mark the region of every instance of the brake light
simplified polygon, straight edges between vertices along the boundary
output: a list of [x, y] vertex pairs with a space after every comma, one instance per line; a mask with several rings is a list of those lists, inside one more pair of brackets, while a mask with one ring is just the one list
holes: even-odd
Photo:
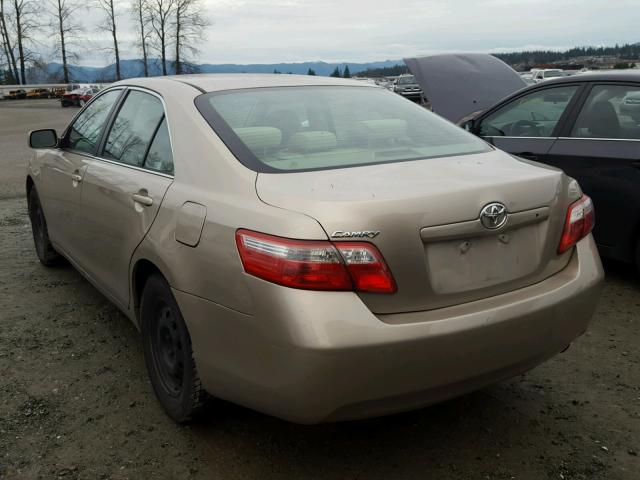
[[396, 284], [381, 254], [374, 245], [362, 242], [341, 242], [294, 240], [241, 229], [236, 232], [236, 243], [245, 272], [268, 281], [293, 288], [313, 290], [373, 292], [376, 293], [395, 293]]
[[583, 195], [579, 200], [570, 205], [567, 211], [564, 228], [558, 249], [558, 253], [561, 254], [573, 247], [580, 240], [588, 235], [592, 230], [595, 224], [595, 215], [592, 201], [589, 196]]

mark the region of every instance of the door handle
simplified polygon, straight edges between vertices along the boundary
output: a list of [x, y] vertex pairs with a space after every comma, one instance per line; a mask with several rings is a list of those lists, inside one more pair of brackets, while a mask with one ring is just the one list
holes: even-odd
[[84, 177], [80, 174], [80, 170], [78, 169], [76, 169], [69, 175], [72, 180], [74, 183], [75, 184], [82, 182], [83, 178]]
[[147, 207], [153, 205], [153, 199], [149, 196], [144, 194], [138, 193], [132, 195], [133, 200], [137, 203]]
[[637, 168], [635, 169], [640, 169], [640, 161], [636, 161], [631, 163], [632, 167]]

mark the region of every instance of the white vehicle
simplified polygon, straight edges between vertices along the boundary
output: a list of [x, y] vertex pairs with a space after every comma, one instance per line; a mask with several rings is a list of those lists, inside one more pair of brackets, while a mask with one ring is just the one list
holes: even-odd
[[531, 69], [531, 72], [534, 83], [538, 83], [551, 78], [555, 78], [567, 76], [569, 75], [561, 69]]

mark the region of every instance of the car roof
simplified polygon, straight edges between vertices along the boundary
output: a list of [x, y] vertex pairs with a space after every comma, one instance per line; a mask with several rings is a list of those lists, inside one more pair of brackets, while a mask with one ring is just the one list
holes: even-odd
[[[272, 87], [299, 86], [351, 86], [381, 88], [375, 85], [356, 80], [319, 76], [283, 74], [243, 74], [193, 74], [174, 76], [152, 77], [154, 81], [165, 81], [170, 82], [175, 81], [193, 86], [203, 92], [211, 92], [242, 89]], [[128, 79], [122, 82], [132, 86], [138, 83], [142, 86], [146, 85], [146, 78]]]
[[582, 73], [565, 77], [560, 77], [547, 80], [544, 83], [535, 85], [550, 85], [558, 83], [567, 83], [597, 81], [636, 81], [640, 82], [640, 69], [635, 70], [608, 71], [598, 72]]

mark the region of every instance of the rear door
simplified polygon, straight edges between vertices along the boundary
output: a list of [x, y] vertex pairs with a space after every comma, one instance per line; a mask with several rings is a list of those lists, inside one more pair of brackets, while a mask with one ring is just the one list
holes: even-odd
[[578, 180], [585, 193], [592, 197], [596, 212], [596, 224], [594, 236], [604, 255], [622, 260], [632, 260], [634, 241], [640, 227], [640, 85], [632, 83], [595, 83], [590, 88], [583, 106], [575, 113], [562, 131], [561, 136], [551, 149], [548, 161]]
[[83, 179], [88, 165], [96, 151], [109, 115], [121, 94], [123, 89], [114, 89], [106, 92], [98, 97], [85, 109], [79, 114], [69, 127], [60, 142], [61, 148], [48, 151], [42, 163], [42, 180], [38, 186], [40, 196], [47, 218], [49, 233], [53, 242], [68, 255], [76, 259], [79, 242], [80, 202]]
[[138, 89], [128, 89], [126, 96], [112, 122], [100, 148], [99, 157], [89, 165], [83, 181], [82, 203], [83, 235], [82, 262], [90, 276], [116, 301], [126, 308], [129, 300], [129, 263], [135, 249], [142, 240], [154, 220], [165, 193], [173, 180], [173, 160], [164, 106], [160, 97], [151, 92]]
[[582, 87], [580, 84], [561, 84], [552, 86], [530, 90], [516, 97], [493, 109], [479, 119], [475, 125], [474, 132], [500, 149], [527, 159], [543, 162], [547, 162], [547, 154], [556, 140], [560, 127], [573, 109]]

